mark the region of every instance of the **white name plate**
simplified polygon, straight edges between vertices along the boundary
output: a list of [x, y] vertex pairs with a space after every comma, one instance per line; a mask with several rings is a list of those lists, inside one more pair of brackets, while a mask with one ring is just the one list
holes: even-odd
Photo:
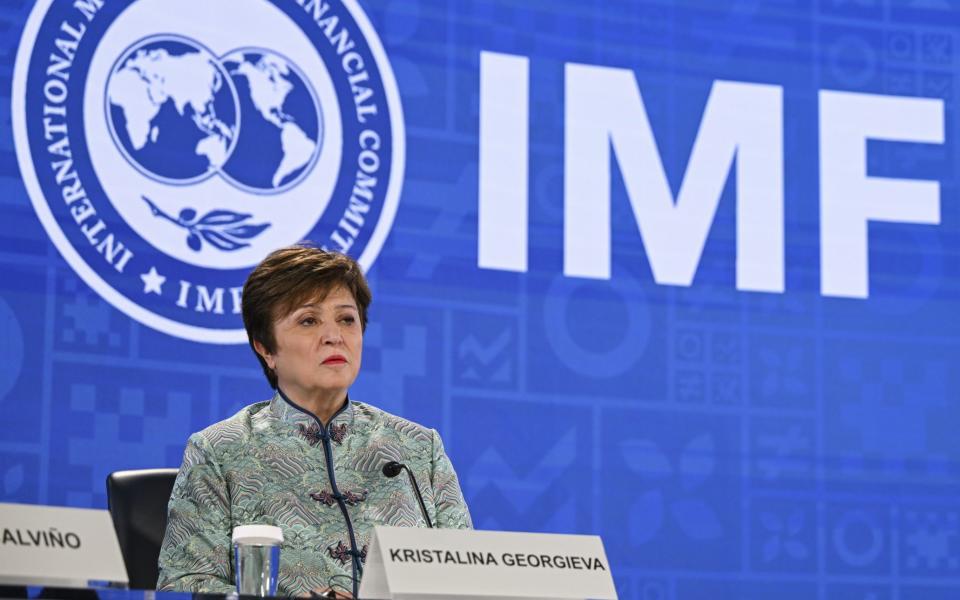
[[127, 585], [128, 577], [109, 511], [99, 510], [0, 503], [0, 583], [9, 584], [83, 587], [92, 582], [106, 582]]
[[439, 529], [407, 528], [376, 526], [369, 550], [359, 592], [361, 598], [396, 600], [415, 597], [424, 598], [531, 599], [535, 598], [616, 600], [617, 595], [601, 539], [596, 536]]

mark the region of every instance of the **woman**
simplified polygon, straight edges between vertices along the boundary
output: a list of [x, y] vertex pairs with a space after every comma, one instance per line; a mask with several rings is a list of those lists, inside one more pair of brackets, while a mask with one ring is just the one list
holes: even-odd
[[407, 478], [385, 478], [380, 469], [391, 460], [407, 464], [417, 476], [431, 521], [439, 528], [470, 528], [472, 523], [455, 474], [437, 432], [348, 398], [348, 390], [358, 375], [371, 293], [358, 264], [348, 256], [301, 245], [275, 251], [254, 269], [245, 283], [242, 296], [243, 318], [249, 341], [275, 394], [271, 401], [252, 404], [233, 416], [190, 437], [169, 505], [169, 520], [160, 555], [159, 590], [226, 593], [234, 590], [231, 538], [232, 527], [243, 524], [271, 524], [284, 530], [277, 595], [301, 595], [330, 588], [355, 591], [374, 525], [426, 526]]

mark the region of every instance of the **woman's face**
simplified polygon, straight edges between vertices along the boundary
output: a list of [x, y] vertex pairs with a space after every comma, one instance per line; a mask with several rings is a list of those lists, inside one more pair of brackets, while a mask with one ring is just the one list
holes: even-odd
[[345, 392], [357, 377], [361, 362], [363, 339], [358, 307], [350, 290], [337, 286], [321, 300], [315, 299], [308, 301], [274, 323], [276, 350], [273, 354], [261, 353], [278, 378], [279, 387], [290, 397], [304, 401], [318, 397]]

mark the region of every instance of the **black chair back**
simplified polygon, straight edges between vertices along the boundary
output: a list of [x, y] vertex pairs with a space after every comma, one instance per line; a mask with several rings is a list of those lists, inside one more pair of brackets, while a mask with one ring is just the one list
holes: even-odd
[[167, 507], [178, 469], [147, 469], [113, 472], [107, 478], [108, 504], [128, 574], [130, 589], [155, 589], [158, 578], [158, 558], [167, 522]]

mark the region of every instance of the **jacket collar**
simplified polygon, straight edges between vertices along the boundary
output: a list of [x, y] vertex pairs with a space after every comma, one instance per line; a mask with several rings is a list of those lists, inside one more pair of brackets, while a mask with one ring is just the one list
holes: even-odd
[[344, 403], [332, 417], [329, 423], [324, 425], [314, 414], [299, 406], [291, 400], [278, 388], [270, 404], [271, 414], [278, 419], [296, 427], [300, 424], [305, 428], [319, 427], [320, 431], [326, 432], [332, 428], [341, 428], [345, 425], [351, 426], [354, 418], [354, 403], [347, 397]]

